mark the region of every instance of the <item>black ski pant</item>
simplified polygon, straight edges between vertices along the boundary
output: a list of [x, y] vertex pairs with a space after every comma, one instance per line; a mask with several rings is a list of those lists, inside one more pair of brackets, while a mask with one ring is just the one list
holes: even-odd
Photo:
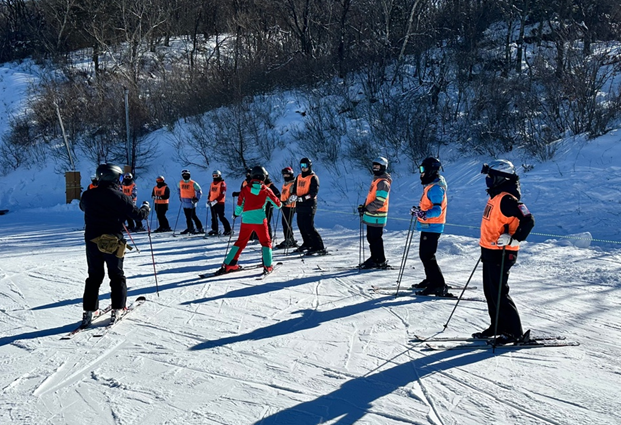
[[295, 207], [289, 207], [283, 206], [281, 210], [282, 216], [281, 220], [282, 224], [284, 239], [286, 241], [294, 241], [294, 238], [292, 225], [292, 221], [296, 212]]
[[377, 264], [381, 264], [386, 262], [383, 241], [383, 227], [376, 227], [367, 225], [367, 233], [366, 237], [369, 244], [371, 255], [370, 259]]
[[445, 285], [445, 281], [436, 259], [436, 253], [438, 245], [438, 241], [441, 235], [440, 233], [428, 232], [421, 232], [419, 247], [419, 256], [424, 267], [426, 279], [429, 283], [429, 286], [433, 288], [442, 287]]
[[117, 258], [115, 254], [105, 254], [100, 251], [95, 243], [86, 240], [86, 256], [88, 268], [88, 276], [85, 282], [85, 287], [83, 297], [83, 309], [86, 311], [96, 311], [99, 307], [99, 289], [105, 277], [104, 264], [107, 266], [108, 276], [110, 280], [111, 296], [111, 305], [113, 309], [121, 309], [126, 307], [127, 291], [126, 280], [123, 269], [123, 258]]
[[[517, 259], [517, 251], [504, 251], [504, 262], [502, 270], [501, 266], [503, 254], [503, 250], [493, 250], [482, 248], [481, 259], [483, 266], [483, 280], [484, 292], [487, 302], [491, 325], [492, 330], [495, 326], [495, 322], [498, 306], [500, 306], [498, 324], [498, 334], [505, 334], [511, 336], [518, 337], [523, 334], [521, 322], [517, 308], [509, 294], [509, 288], [508, 283], [509, 271], [515, 263]], [[500, 289], [500, 303], [498, 305], [499, 291]]]
[[314, 219], [316, 210], [316, 206], [311, 208], [304, 208], [302, 209], [296, 208], [297, 218], [297, 224], [303, 239], [303, 246], [307, 247], [311, 250], [324, 250], [324, 245], [322, 239], [314, 225]]
[[154, 208], [156, 213], [160, 229], [169, 229], [170, 227], [169, 223], [167, 219], [166, 214], [168, 210], [168, 204], [160, 204], [156, 203]]
[[268, 228], [268, 233], [270, 237], [270, 239], [274, 239], [274, 235], [272, 231], [272, 225], [271, 225], [273, 214], [273, 206], [269, 201], [265, 206], [266, 215]]
[[195, 230], [193, 222], [196, 224], [196, 230], [200, 229], [204, 229], [202, 223], [196, 214], [196, 208], [183, 208], [186, 220], [186, 225], [188, 230]]
[[223, 225], [225, 233], [230, 231], [231, 227], [229, 222], [225, 216], [225, 203], [217, 203], [210, 207], [211, 211], [211, 230], [217, 233], [219, 227], [218, 222], [218, 218]]

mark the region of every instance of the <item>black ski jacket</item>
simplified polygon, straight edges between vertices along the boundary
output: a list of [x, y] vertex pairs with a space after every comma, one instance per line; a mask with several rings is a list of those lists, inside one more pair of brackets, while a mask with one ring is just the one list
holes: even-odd
[[135, 206], [131, 198], [123, 194], [114, 184], [108, 185], [100, 183], [98, 187], [83, 192], [80, 202], [80, 209], [84, 211], [85, 223], [85, 240], [88, 241], [104, 234], [111, 234], [121, 238], [123, 237], [123, 223], [128, 218], [136, 220], [148, 219], [149, 212], [145, 209], [141, 209]]

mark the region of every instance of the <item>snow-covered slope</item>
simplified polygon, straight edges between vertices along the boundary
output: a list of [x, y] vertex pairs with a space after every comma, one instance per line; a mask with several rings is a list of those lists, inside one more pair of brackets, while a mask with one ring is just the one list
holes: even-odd
[[[18, 170], [0, 178], [0, 209], [11, 209], [0, 221], [0, 423], [23, 424], [403, 424], [616, 424], [621, 422], [618, 396], [621, 348], [619, 195], [621, 156], [618, 131], [593, 141], [567, 140], [555, 161], [535, 164], [533, 171], [521, 172], [524, 200], [537, 219], [534, 233], [524, 245], [510, 278], [511, 291], [526, 327], [539, 334], [559, 334], [582, 344], [577, 347], [534, 349], [515, 351], [429, 351], [408, 341], [415, 335], [468, 335], [489, 325], [479, 269], [475, 271], [465, 296], [471, 300], [461, 302], [444, 330], [456, 302], [370, 292], [370, 285], [392, 286], [399, 270], [360, 272], [338, 268], [357, 265], [359, 254], [359, 222], [352, 210], [365, 195], [371, 178], [362, 170], [350, 170], [345, 177], [331, 176], [318, 160], [315, 165], [322, 182], [317, 222], [331, 256], [305, 259], [274, 253], [282, 268], [262, 281], [251, 271], [201, 281], [197, 274], [218, 268], [225, 255], [228, 239], [210, 239], [139, 234], [134, 237], [141, 252], [129, 252], [125, 262], [130, 301], [142, 295], [149, 300], [101, 339], [89, 331], [67, 341], [60, 340], [81, 318], [81, 299], [86, 271], [81, 214], [76, 203], [64, 205], [64, 177], [55, 175], [52, 164], [41, 170]], [[450, 195], [447, 232], [440, 240], [438, 259], [449, 284], [465, 284], [478, 260], [477, 228], [486, 199], [480, 166], [490, 158], [466, 158], [449, 151], [443, 156]], [[399, 267], [410, 221], [408, 210], [422, 194], [418, 177], [397, 169], [391, 196], [391, 211], [384, 244], [391, 264]], [[157, 161], [139, 182], [139, 200], [148, 199], [155, 175], [164, 173], [174, 183], [185, 164], [175, 164], [164, 142]], [[401, 284], [404, 288], [423, 279], [416, 234]], [[242, 265], [260, 262], [260, 247], [251, 244], [241, 256]], [[192, 175], [205, 187], [209, 182], [210, 170]], [[168, 217], [174, 225], [179, 205], [174, 199]], [[107, 280], [101, 288], [102, 306], [109, 303]], [[80, 165], [84, 182], [92, 172], [90, 164]], [[275, 175], [283, 158], [276, 156], [271, 166]], [[516, 152], [510, 159], [519, 165], [523, 162]], [[228, 185], [235, 188], [240, 182], [231, 178]], [[207, 212], [203, 204], [198, 214], [203, 218]], [[156, 266], [158, 287], [155, 283], [153, 258]]]

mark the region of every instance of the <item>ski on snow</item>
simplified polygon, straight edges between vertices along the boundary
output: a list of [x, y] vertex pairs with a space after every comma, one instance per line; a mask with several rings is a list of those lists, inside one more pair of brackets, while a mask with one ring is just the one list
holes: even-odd
[[520, 342], [494, 346], [493, 340], [475, 342], [467, 344], [454, 344], [427, 342], [425, 344], [425, 349], [434, 351], [439, 350], [486, 350], [491, 349], [510, 350], [514, 350], [534, 348], [548, 348], [559, 347], [578, 346], [581, 344], [575, 341], [559, 340], [539, 340], [535, 339], [527, 342]]
[[273, 264], [273, 270], [270, 272], [268, 272], [264, 271], [261, 276], [257, 277], [256, 280], [263, 280], [268, 276], [269, 276], [278, 268], [283, 264], [282, 262], [278, 262]]
[[[398, 286], [391, 286], [381, 287], [375, 286], [371, 288], [376, 291], [396, 291]], [[464, 290], [464, 286], [457, 285], [453, 285], [449, 284], [448, 287], [449, 290]], [[408, 287], [403, 287], [403, 286], [399, 289], [406, 290], [417, 291], [421, 291], [425, 288], [414, 288], [410, 286]], [[475, 290], [479, 288], [475, 286], [468, 286], [465, 290]]]
[[319, 271], [328, 271], [326, 272], [335, 271], [357, 271], [370, 272], [375, 271], [394, 270], [395, 268], [389, 265], [383, 268], [361, 268], [358, 266], [335, 266], [323, 267], [317, 264], [316, 267]]
[[[493, 338], [486, 338], [464, 337], [443, 337], [439, 336], [426, 338], [418, 335], [414, 335], [408, 342], [415, 343], [420, 343], [424, 342], [435, 343], [458, 342], [488, 342], [493, 341]], [[530, 341], [562, 341], [566, 340], [566, 336], [544, 335], [539, 336], [535, 335], [530, 337]]]
[[113, 327], [124, 319], [127, 315], [146, 302], [146, 297], [140, 296], [131, 304], [118, 316], [114, 322], [110, 322], [109, 324], [102, 328], [98, 328], [99, 332], [94, 335], [96, 337], [102, 337], [106, 335]]
[[[448, 296], [424, 295], [411, 291], [411, 288], [404, 288], [404, 291], [400, 292], [398, 296], [412, 296], [416, 298], [427, 299], [431, 300], [435, 299], [444, 300], [457, 300], [459, 297], [453, 294], [449, 294]], [[370, 290], [376, 293], [380, 293], [391, 292], [391, 295], [395, 295], [396, 287], [392, 288], [380, 287], [372, 285]], [[464, 301], [468, 301], [485, 302], [485, 300], [477, 298], [462, 297], [461, 300]]]
[[[226, 273], [220, 273], [221, 268], [214, 272], [210, 272], [202, 274], [199, 274], [199, 278], [206, 279], [214, 277], [230, 275], [230, 274], [235, 273], [262, 268], [264, 266], [261, 264], [254, 264], [247, 266], [240, 266], [240, 268]], [[273, 263], [275, 267], [282, 264], [282, 262]]]
[[94, 314], [90, 325], [86, 327], [82, 327], [81, 324], [76, 328], [72, 331], [61, 337], [61, 340], [66, 340], [70, 339], [79, 333], [85, 330], [92, 328], [93, 322], [100, 322], [100, 319], [112, 310], [111, 305], [108, 305], [106, 308], [97, 310]]

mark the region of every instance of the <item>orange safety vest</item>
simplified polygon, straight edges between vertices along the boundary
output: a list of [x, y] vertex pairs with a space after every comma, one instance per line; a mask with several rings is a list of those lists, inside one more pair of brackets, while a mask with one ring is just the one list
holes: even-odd
[[155, 204], [167, 204], [169, 203], [169, 199], [157, 199], [157, 197], [161, 197], [164, 196], [165, 192], [166, 186], [159, 187], [155, 186], [153, 190], [155, 197], [156, 195]]
[[[424, 219], [418, 218], [418, 221], [422, 223], [438, 223], [442, 224], [446, 223], [446, 215], [447, 199], [446, 190], [442, 199], [441, 208], [441, 212], [440, 216], [431, 218], [426, 218]], [[425, 186], [419, 205], [422, 210], [427, 211], [433, 208], [434, 204], [430, 201], [427, 195], [428, 191], [432, 188], [433, 184]]]
[[[286, 202], [288, 200], [292, 193], [292, 187], [295, 180], [289, 182], [285, 182], [282, 187], [281, 194], [281, 200], [282, 202]], [[286, 206], [286, 207], [291, 208], [295, 207], [296, 204], [297, 203], [293, 202], [287, 205]]]
[[93, 184], [92, 182], [90, 185], [89, 183], [88, 189], [93, 189], [97, 187], [97, 185]]
[[179, 185], [181, 198], [192, 199], [197, 196], [194, 187], [194, 182], [195, 181], [191, 180], [188, 182], [183, 181], [185, 180], [181, 180]]
[[[507, 195], [512, 197], [517, 200], [514, 196], [507, 192], [503, 192], [493, 198], [489, 199], [485, 208], [483, 215], [481, 227], [481, 235], [479, 245], [485, 248], [495, 250], [503, 250], [502, 246], [497, 246], [497, 241], [502, 233], [514, 234], [519, 226], [519, 219], [516, 217], [508, 217], [502, 214], [500, 206], [503, 197]], [[520, 246], [510, 246], [508, 245], [503, 248], [510, 251], [518, 251]]]
[[[372, 182], [370, 187], [369, 192], [365, 201], [365, 205], [368, 205], [373, 202], [376, 198], [377, 186], [379, 182], [383, 181], [387, 181], [387, 179], [380, 178]], [[373, 213], [374, 215], [378, 213], [385, 213], [388, 211], [389, 199], [389, 194], [388, 194], [384, 203], [384, 205]]]
[[130, 185], [122, 185], [122, 187], [123, 193], [133, 199], [134, 199], [133, 195], [133, 191], [136, 185], [133, 181]]
[[[223, 187], [225, 188], [226, 186], [224, 181], [223, 181], [216, 182], [212, 182], [210, 187], [209, 200], [210, 201], [216, 200], [221, 194], [223, 191]], [[225, 203], [225, 196], [218, 202], [221, 203]]]
[[300, 174], [297, 178], [296, 195], [299, 197], [303, 196], [309, 193], [310, 190], [311, 180], [314, 175], [315, 174], [311, 174], [305, 177], [304, 177]]

